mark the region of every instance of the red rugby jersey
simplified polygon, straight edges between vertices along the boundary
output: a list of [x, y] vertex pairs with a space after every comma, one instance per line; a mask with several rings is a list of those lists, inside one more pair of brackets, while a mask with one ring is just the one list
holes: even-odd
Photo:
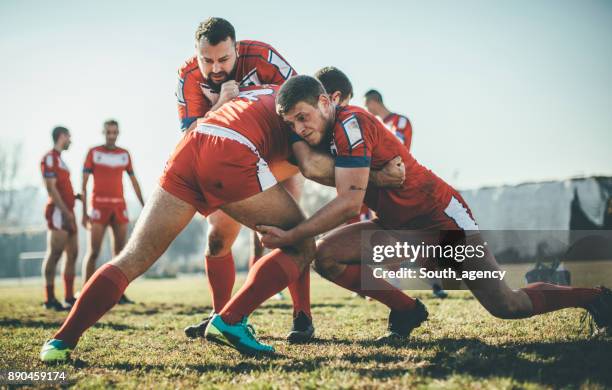
[[286, 124], [276, 112], [275, 100], [279, 85], [264, 85], [242, 88], [238, 96], [214, 111], [210, 111], [204, 118], [198, 121], [198, 127], [202, 125], [212, 125], [232, 130], [246, 137], [255, 147], [262, 158], [268, 162], [286, 160], [289, 156], [289, 146], [288, 142], [289, 130]]
[[411, 144], [412, 140], [412, 127], [411, 123], [408, 118], [402, 115], [394, 113], [392, 113], [383, 119], [383, 121], [389, 130], [404, 144], [406, 148], [410, 151]]
[[124, 171], [133, 176], [132, 162], [129, 152], [125, 149], [118, 147], [111, 149], [103, 145], [91, 148], [88, 152], [84, 163], [83, 172], [89, 173], [93, 174], [93, 192], [92, 199], [94, 204], [107, 204], [124, 203], [123, 186], [122, 176]]
[[383, 226], [390, 227], [401, 227], [415, 217], [426, 215], [435, 210], [444, 209], [450, 200], [452, 188], [432, 172], [417, 162], [404, 145], [374, 116], [361, 108], [353, 106], [337, 107], [336, 114], [336, 120], [331, 136], [330, 151], [335, 158], [336, 167], [350, 168], [355, 167], [370, 167], [374, 169], [381, 169], [385, 164], [396, 156], [401, 156], [405, 165], [405, 181], [402, 187], [397, 189], [383, 188], [369, 186], [365, 198], [365, 203], [376, 212]]
[[[268, 84], [281, 85], [290, 77], [297, 74], [285, 59], [271, 46], [263, 42], [248, 40], [238, 41], [238, 56], [234, 80], [238, 81], [241, 87]], [[219, 99], [219, 94], [212, 89], [207, 83], [206, 76], [202, 74], [199, 68], [197, 58], [193, 55], [178, 71], [178, 82], [176, 94], [178, 106], [178, 111], [182, 130], [186, 129], [197, 119], [204, 116]]]
[[[70, 179], [70, 172], [67, 166], [61, 158], [61, 153], [53, 149], [45, 154], [40, 163], [42, 176], [45, 178], [56, 178], [56, 187], [63, 201], [70, 210], [74, 207], [75, 201], [74, 191]], [[52, 200], [49, 196], [48, 204], [53, 204]]]

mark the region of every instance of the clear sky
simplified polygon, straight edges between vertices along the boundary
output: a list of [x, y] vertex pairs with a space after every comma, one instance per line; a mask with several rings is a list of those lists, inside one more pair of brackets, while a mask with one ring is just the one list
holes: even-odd
[[121, 124], [119, 144], [132, 151], [135, 171], [149, 195], [180, 135], [174, 95], [178, 66], [193, 53], [193, 34], [199, 22], [209, 16], [222, 16], [234, 24], [239, 39], [257, 39], [271, 44], [301, 73], [311, 74], [324, 65], [335, 65], [349, 74], [357, 93], [353, 103], [361, 106], [363, 93], [370, 88], [380, 89], [389, 108], [410, 117], [414, 127], [413, 153], [418, 160], [459, 188], [595, 174], [612, 174], [612, 1], [396, 1], [267, 1], [223, 2], [185, 1], [44, 1], [4, 0], [0, 2], [0, 79], [1, 145], [23, 144], [21, 184], [40, 184], [39, 159], [51, 146], [50, 129], [60, 123], [72, 129], [74, 146], [63, 157], [72, 170], [73, 183], [79, 188], [81, 167], [87, 148], [102, 143], [101, 124], [106, 118], [116, 118]]

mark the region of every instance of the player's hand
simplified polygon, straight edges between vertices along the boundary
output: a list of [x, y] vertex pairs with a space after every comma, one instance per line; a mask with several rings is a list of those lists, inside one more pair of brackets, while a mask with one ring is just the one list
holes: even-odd
[[238, 96], [239, 92], [239, 83], [234, 80], [229, 80], [222, 84], [220, 94], [219, 100], [217, 104], [221, 103], [222, 104]]
[[394, 188], [398, 188], [402, 186], [404, 182], [405, 178], [405, 166], [401, 157], [402, 156], [397, 156], [389, 161], [377, 175], [377, 183], [374, 183], [379, 187]]
[[76, 220], [73, 212], [62, 212], [65, 222], [65, 226], [66, 230], [70, 233], [76, 232], [77, 231], [77, 227]]
[[293, 244], [293, 240], [289, 232], [281, 229], [277, 227], [264, 225], [259, 225], [256, 227], [258, 234], [259, 232], [261, 236], [260, 241], [266, 247], [270, 249], [280, 248], [288, 246]]
[[88, 230], [90, 227], [90, 218], [87, 214], [83, 214], [82, 219], [82, 225], [84, 228]]

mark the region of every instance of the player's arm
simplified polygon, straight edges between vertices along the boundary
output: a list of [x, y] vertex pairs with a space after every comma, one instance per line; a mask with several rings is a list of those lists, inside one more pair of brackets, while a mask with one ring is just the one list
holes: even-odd
[[128, 152], [128, 164], [125, 169], [125, 170], [129, 177], [133, 188], [136, 195], [142, 207], [143, 205], [144, 208], [144, 200], [138, 180], [136, 178], [133, 168], [131, 155]]
[[132, 172], [129, 176], [132, 185], [135, 193], [139, 201], [144, 208], [144, 200], [139, 183], [134, 173]]
[[82, 219], [82, 223], [83, 227], [87, 229], [89, 225], [90, 221], [88, 212], [87, 207], [88, 207], [87, 196], [87, 187], [89, 179], [91, 172], [84, 170], [82, 177], [82, 189], [81, 193], [82, 195], [82, 208], [83, 212]]
[[313, 237], [330, 230], [344, 223], [351, 218], [359, 214], [364, 198], [369, 176], [370, 167], [349, 168], [337, 167], [334, 170], [336, 185], [337, 197], [323, 207], [311, 217], [294, 228], [287, 231], [271, 226], [258, 226], [258, 231], [263, 234], [261, 243], [270, 248], [285, 247], [309, 237]]
[[[334, 159], [328, 154], [318, 151], [311, 147], [304, 141], [295, 141], [292, 145], [292, 149], [300, 170], [305, 177], [311, 180], [327, 186], [335, 186], [335, 166]], [[403, 184], [405, 176], [405, 169], [401, 156], [397, 156], [391, 160], [380, 170], [370, 170], [369, 175], [369, 183], [379, 187], [395, 188], [399, 187]]]
[[201, 91], [198, 81], [190, 74], [181, 75], [181, 73], [179, 73], [177, 88], [175, 93], [177, 100], [177, 106], [181, 130], [186, 132], [188, 132], [195, 128], [197, 119], [203, 117], [210, 109], [210, 104]]

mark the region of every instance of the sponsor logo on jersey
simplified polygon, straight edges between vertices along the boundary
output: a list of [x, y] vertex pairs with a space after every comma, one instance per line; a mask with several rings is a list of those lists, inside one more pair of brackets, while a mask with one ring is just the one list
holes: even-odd
[[361, 131], [358, 120], [354, 115], [342, 122], [342, 123], [347, 139], [351, 149], [363, 142], [362, 132]]
[[116, 153], [106, 153], [101, 151], [95, 150], [93, 153], [93, 160], [95, 164], [102, 165], [114, 168], [121, 167], [126, 167], [129, 161], [128, 152]]

